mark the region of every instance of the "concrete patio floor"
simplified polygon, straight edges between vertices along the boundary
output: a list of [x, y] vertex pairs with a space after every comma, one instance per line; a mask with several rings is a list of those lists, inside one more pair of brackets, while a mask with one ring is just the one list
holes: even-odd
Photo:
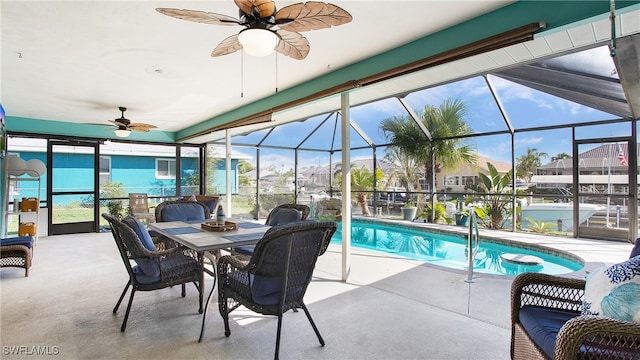
[[[277, 320], [240, 309], [231, 314], [231, 336], [226, 338], [214, 298], [206, 321], [206, 333], [202, 343], [197, 342], [202, 319], [197, 310], [197, 290], [189, 284], [186, 298], [180, 298], [180, 287], [136, 294], [125, 334], [119, 331], [126, 304], [115, 315], [111, 312], [128, 278], [110, 233], [42, 237], [37, 244], [29, 277], [24, 278], [24, 269], [4, 268], [0, 271], [1, 323], [2, 359], [32, 359], [57, 357], [67, 359], [265, 359], [273, 358]], [[353, 248], [351, 272], [348, 282], [341, 282], [341, 247], [332, 245], [319, 260], [305, 299], [309, 309], [327, 345], [321, 348], [303, 312], [289, 312], [284, 315], [280, 353], [281, 359], [508, 359], [510, 336], [509, 301], [512, 278], [479, 275], [473, 283], [464, 282], [467, 274], [385, 254]], [[534, 237], [521, 234], [500, 233], [500, 237], [512, 237], [567, 249], [584, 258], [589, 268], [625, 260], [632, 244], [578, 239]], [[207, 278], [207, 295], [213, 282]], [[571, 276], [585, 276], [582, 271]], [[38, 349], [45, 355], [34, 355]]]

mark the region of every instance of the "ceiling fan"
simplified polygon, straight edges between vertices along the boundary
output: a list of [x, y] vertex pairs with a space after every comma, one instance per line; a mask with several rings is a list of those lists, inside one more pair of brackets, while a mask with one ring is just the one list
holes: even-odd
[[230, 54], [242, 49], [251, 55], [258, 56], [267, 56], [275, 50], [282, 54], [301, 61], [308, 55], [310, 48], [308, 40], [298, 32], [322, 29], [341, 25], [351, 21], [352, 17], [347, 11], [335, 5], [327, 3], [314, 1], [293, 4], [277, 10], [273, 0], [233, 0], [239, 9], [239, 19], [227, 15], [195, 10], [164, 8], [156, 8], [157, 11], [165, 15], [184, 20], [214, 25], [233, 26], [240, 26], [245, 27], [240, 32], [225, 39], [212, 51], [211, 56], [215, 57]]
[[132, 131], [150, 132], [148, 131], [153, 128], [157, 128], [155, 125], [143, 123], [133, 123], [128, 119], [124, 117], [124, 112], [128, 109], [125, 107], [118, 107], [121, 112], [121, 117], [113, 120], [107, 120], [112, 123], [118, 127], [114, 132], [119, 137], [128, 137]]

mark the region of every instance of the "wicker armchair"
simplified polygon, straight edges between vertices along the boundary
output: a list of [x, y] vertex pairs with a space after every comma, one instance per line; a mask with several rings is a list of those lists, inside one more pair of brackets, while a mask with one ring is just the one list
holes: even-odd
[[[516, 277], [511, 287], [511, 318], [512, 322], [511, 359], [549, 359], [551, 350], [554, 359], [640, 359], [640, 324], [602, 317], [581, 315], [582, 299], [584, 295], [585, 280], [534, 273], [525, 273]], [[522, 307], [531, 307], [538, 311], [553, 311], [567, 318], [557, 334], [554, 348], [550, 349], [540, 344], [536, 344], [521, 322]]]
[[[136, 291], [151, 291], [182, 284], [182, 298], [186, 295], [185, 283], [193, 282], [199, 293], [199, 314], [203, 309], [203, 297], [202, 286], [204, 279], [201, 265], [196, 252], [184, 246], [177, 246], [166, 250], [150, 251], [143, 244], [134, 230], [128, 225], [108, 214], [101, 214], [109, 222], [113, 236], [126, 269], [129, 275], [129, 279], [112, 313], [116, 313], [129, 287], [132, 287], [128, 305], [121, 327], [121, 332], [125, 331], [129, 314]], [[145, 270], [150, 267], [154, 270], [155, 274]], [[138, 264], [132, 265], [132, 260]]]
[[311, 324], [321, 345], [324, 346], [324, 342], [303, 300], [307, 287], [311, 280], [317, 257], [324, 253], [337, 226], [336, 222], [301, 222], [270, 228], [257, 245], [251, 259], [247, 262], [233, 255], [224, 256], [219, 259], [217, 269], [219, 289], [219, 310], [224, 320], [225, 336], [230, 336], [229, 314], [241, 305], [255, 312], [265, 315], [273, 315], [278, 317], [275, 358], [278, 358], [282, 319], [284, 312], [293, 309], [302, 308]]

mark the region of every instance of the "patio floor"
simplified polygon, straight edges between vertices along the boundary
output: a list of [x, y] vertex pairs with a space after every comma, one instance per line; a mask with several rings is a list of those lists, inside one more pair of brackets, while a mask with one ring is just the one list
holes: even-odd
[[[65, 359], [264, 359], [273, 358], [277, 320], [241, 310], [232, 313], [230, 338], [225, 337], [222, 321], [213, 302], [207, 318], [205, 339], [197, 343], [202, 317], [197, 311], [197, 292], [191, 284], [187, 288], [187, 298], [180, 298], [180, 287], [136, 294], [126, 332], [121, 334], [120, 327], [126, 304], [114, 315], [111, 310], [128, 279], [110, 233], [42, 237], [37, 244], [29, 278], [24, 278], [24, 268], [2, 268], [0, 275], [2, 358], [11, 359], [48, 357], [57, 354]], [[284, 317], [280, 354], [281, 359], [508, 359], [510, 334], [509, 295], [512, 278], [479, 275], [474, 283], [465, 283], [466, 274], [388, 255], [353, 248], [349, 282], [340, 282], [341, 266], [340, 247], [333, 246], [320, 258], [305, 300], [327, 345], [321, 348], [303, 312], [287, 312]], [[522, 234], [501, 233], [500, 236], [546, 244], [569, 250], [584, 258], [588, 268], [626, 260], [632, 244], [576, 239], [533, 237]], [[39, 349], [51, 355], [36, 356], [32, 353]], [[207, 278], [207, 294], [213, 279]], [[582, 271], [571, 276], [585, 276]]]

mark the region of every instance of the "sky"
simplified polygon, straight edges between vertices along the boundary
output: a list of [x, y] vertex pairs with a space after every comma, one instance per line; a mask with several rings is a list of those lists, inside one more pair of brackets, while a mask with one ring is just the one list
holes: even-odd
[[[531, 89], [497, 77], [489, 75], [488, 80], [495, 90], [509, 120], [515, 129], [615, 119], [616, 116]], [[506, 130], [505, 122], [483, 77], [476, 77], [412, 93], [405, 98], [413, 109], [420, 115], [425, 105], [437, 106], [447, 99], [462, 99], [468, 108], [465, 119], [476, 134]], [[302, 143], [301, 148], [340, 149], [339, 116], [337, 127], [334, 131], [336, 116], [332, 115], [315, 133], [309, 136], [310, 132], [329, 116], [325, 114], [303, 122], [294, 123], [278, 127], [263, 144], [294, 147]], [[352, 119], [375, 144], [388, 143], [379, 127], [382, 120], [396, 116], [406, 117], [406, 112], [397, 99], [393, 98], [351, 108], [350, 113]], [[549, 162], [551, 157], [561, 153], [572, 154], [572, 139], [571, 128], [542, 131], [515, 133], [515, 154], [516, 158], [526, 153], [528, 148], [534, 148], [549, 155], [542, 163]], [[479, 154], [497, 161], [511, 163], [511, 135], [476, 136], [473, 140]], [[604, 47], [573, 55], [571, 61], [586, 66], [595, 67], [604, 74], [615, 75], [615, 67], [609, 56], [608, 49]], [[608, 136], [629, 136], [631, 131], [629, 123], [588, 126], [577, 130], [576, 137], [580, 139], [597, 139]], [[262, 148], [260, 154], [261, 167], [273, 166], [286, 171], [294, 166], [294, 152]], [[329, 164], [329, 156], [325, 153], [300, 151], [298, 160], [301, 167], [324, 165]], [[372, 158], [371, 150], [352, 152], [351, 159]], [[255, 143], [265, 135], [265, 131], [246, 136], [243, 142]], [[352, 148], [367, 144], [352, 130], [351, 137]], [[255, 152], [247, 149], [237, 149], [254, 157], [252, 161], [255, 165]], [[340, 153], [335, 153], [333, 162], [340, 161]], [[384, 150], [379, 150], [376, 157], [384, 157]]]

